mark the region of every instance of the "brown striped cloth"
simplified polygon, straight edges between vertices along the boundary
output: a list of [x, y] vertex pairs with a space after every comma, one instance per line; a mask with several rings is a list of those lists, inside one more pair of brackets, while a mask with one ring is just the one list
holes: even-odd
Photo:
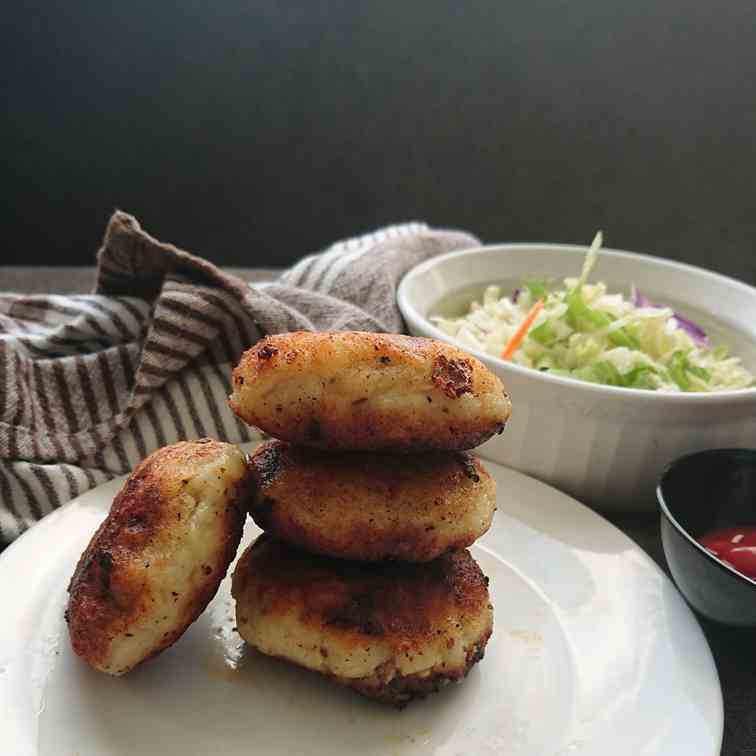
[[[242, 352], [265, 334], [295, 330], [346, 330], [401, 331], [403, 324], [395, 302], [395, 288], [406, 270], [428, 257], [478, 243], [475, 238], [457, 231], [433, 230], [419, 223], [388, 227], [367, 235], [335, 244], [323, 252], [306, 257], [273, 282], [254, 286], [217, 268], [211, 262], [151, 238], [131, 215], [118, 211], [110, 219], [98, 257], [96, 288], [92, 295], [75, 296], [0, 294], [0, 547], [7, 544], [50, 511], [96, 485], [127, 472], [154, 449], [179, 440], [209, 436], [241, 443], [259, 436], [237, 419], [226, 406], [231, 368]], [[260, 264], [250, 255], [250, 265]]]

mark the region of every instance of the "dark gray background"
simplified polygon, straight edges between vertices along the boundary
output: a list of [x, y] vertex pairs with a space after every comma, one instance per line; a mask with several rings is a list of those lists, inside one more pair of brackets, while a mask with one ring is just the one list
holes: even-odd
[[386, 222], [413, 219], [467, 228], [488, 241], [518, 240], [589, 241], [597, 228], [603, 227], [607, 244], [694, 262], [756, 284], [756, 10], [751, 0], [662, 0], [482, 1], [282, 2], [203, 1], [107, 3], [73, 1], [17, 4], [4, 8], [0, 64], [7, 87], [2, 133], [2, 264], [91, 264], [108, 215], [115, 206], [136, 214], [151, 233], [224, 264], [279, 266], [331, 241]]

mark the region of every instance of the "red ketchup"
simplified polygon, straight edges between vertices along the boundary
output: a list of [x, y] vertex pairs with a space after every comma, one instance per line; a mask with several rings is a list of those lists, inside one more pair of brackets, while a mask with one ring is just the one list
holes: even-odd
[[741, 573], [756, 580], [756, 527], [731, 527], [713, 531], [701, 537], [699, 541], [705, 548], [721, 560]]

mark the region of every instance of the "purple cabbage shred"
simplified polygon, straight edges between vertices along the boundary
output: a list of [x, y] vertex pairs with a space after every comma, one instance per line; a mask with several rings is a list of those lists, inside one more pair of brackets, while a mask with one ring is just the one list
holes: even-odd
[[[673, 320], [677, 328], [684, 330], [692, 338], [694, 342], [700, 346], [706, 347], [710, 347], [710, 342], [706, 333], [698, 324], [674, 311], [673, 316]], [[663, 306], [653, 303], [633, 285], [631, 289], [631, 298], [634, 306], [644, 308], [660, 308]]]

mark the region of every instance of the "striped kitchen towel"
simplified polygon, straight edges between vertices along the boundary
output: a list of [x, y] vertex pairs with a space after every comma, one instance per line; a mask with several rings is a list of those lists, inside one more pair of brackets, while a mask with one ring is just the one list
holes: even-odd
[[8, 543], [48, 512], [88, 489], [128, 471], [155, 448], [183, 439], [210, 436], [234, 442], [254, 440], [257, 432], [241, 423], [226, 406], [231, 368], [242, 352], [265, 334], [295, 330], [346, 330], [401, 331], [402, 321], [395, 302], [395, 289], [405, 270], [434, 255], [476, 244], [476, 239], [462, 232], [434, 230], [418, 223], [390, 227], [334, 245], [324, 252], [306, 257], [273, 282], [252, 286], [203, 259], [151, 238], [130, 215], [116, 211], [109, 222], [98, 258], [96, 291], [90, 296], [0, 294], [0, 547]]

